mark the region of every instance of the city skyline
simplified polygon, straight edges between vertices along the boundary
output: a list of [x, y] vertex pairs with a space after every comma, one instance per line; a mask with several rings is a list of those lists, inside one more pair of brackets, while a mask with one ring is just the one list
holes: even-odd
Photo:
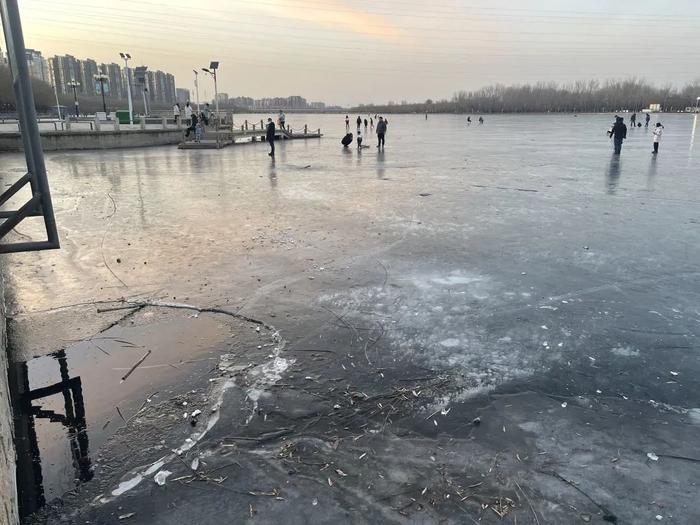
[[[219, 89], [237, 95], [273, 97], [280, 93], [303, 93], [311, 100], [323, 100], [328, 104], [353, 105], [361, 103], [449, 98], [457, 91], [475, 89], [494, 83], [517, 84], [540, 81], [571, 82], [575, 80], [642, 77], [653, 83], [682, 85], [699, 77], [698, 63], [700, 4], [691, 0], [620, 0], [613, 6], [603, 0], [592, 0], [583, 7], [574, 1], [525, 0], [516, 7], [504, 0], [455, 1], [434, 5], [418, 0], [389, 0], [378, 5], [367, 0], [261, 0], [250, 4], [237, 0], [206, 0], [194, 6], [183, 0], [173, 2], [124, 0], [117, 6], [91, 4], [85, 0], [67, 0], [59, 6], [48, 0], [24, 0], [21, 7], [27, 45], [47, 52], [91, 56], [106, 63], [118, 61], [118, 51], [127, 51], [140, 63], [157, 63], [178, 77], [178, 86], [193, 90], [193, 70], [208, 66], [210, 60], [220, 60]], [[213, 82], [200, 74], [200, 94], [213, 98]]]
[[[108, 98], [127, 99], [127, 84], [131, 85], [132, 96], [139, 95], [145, 86], [149, 102], [172, 103], [196, 102], [196, 90], [192, 89], [176, 87], [175, 79], [172, 74], [160, 70], [152, 71], [145, 65], [129, 67], [129, 84], [126, 78], [125, 68], [116, 63], [99, 63], [91, 58], [79, 58], [69, 54], [46, 57], [39, 49], [26, 48], [26, 57], [30, 76], [56, 87], [57, 94], [64, 95], [100, 96], [100, 89], [105, 85], [105, 93]], [[225, 92], [220, 92], [217, 97], [221, 104], [249, 110], [280, 109], [300, 110], [305, 109], [321, 110], [332, 107], [321, 101], [310, 102], [300, 95], [292, 95], [285, 97], [266, 97], [257, 99], [243, 95], [231, 97]], [[216, 97], [208, 96], [205, 90], [199, 100], [202, 104], [208, 102], [215, 103]], [[7, 64], [7, 56], [0, 46], [0, 64]], [[134, 71], [145, 69], [142, 82]], [[95, 79], [97, 75], [105, 75], [103, 84]]]

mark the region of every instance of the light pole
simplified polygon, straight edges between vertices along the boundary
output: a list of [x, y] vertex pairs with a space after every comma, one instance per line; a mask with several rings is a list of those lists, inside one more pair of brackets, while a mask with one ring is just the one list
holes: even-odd
[[217, 83], [217, 79], [216, 72], [219, 65], [219, 61], [211, 61], [209, 68], [202, 68], [203, 71], [210, 74], [213, 78], [214, 82], [215, 94], [215, 102], [217, 125], [218, 130], [219, 108], [218, 92]]
[[193, 72], [195, 76], [194, 83], [196, 96], [197, 114], [199, 114], [200, 110], [199, 98], [198, 81], [198, 71], [193, 69]]
[[128, 60], [131, 59], [130, 54], [121, 52], [119, 54], [124, 61], [125, 65], [127, 84], [127, 90], [129, 109], [129, 118], [130, 124], [133, 124], [133, 108], [131, 92], [130, 77], [129, 73]]
[[59, 120], [63, 120], [62, 117], [58, 95], [54, 72], [52, 65], [52, 61], [49, 61], [49, 68], [50, 72], [51, 84], [53, 88], [54, 93], [56, 102], [56, 106]]
[[75, 111], [76, 117], [79, 117], [79, 104], [77, 96], [77, 88], [81, 85], [73, 79], [70, 79], [72, 80], [65, 84], [67, 85], [67, 86], [72, 88], [74, 95], [74, 99]]
[[107, 75], [103, 74], [95, 74], [94, 77], [95, 80], [100, 83], [100, 90], [102, 98], [103, 106], [103, 110], [106, 115], [107, 113], [105, 98], [105, 91], [104, 86], [105, 86], [104, 82], [109, 78]]

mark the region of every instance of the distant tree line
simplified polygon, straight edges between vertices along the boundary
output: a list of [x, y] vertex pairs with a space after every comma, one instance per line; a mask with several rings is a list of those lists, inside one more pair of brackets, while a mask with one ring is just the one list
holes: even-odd
[[[12, 81], [11, 72], [7, 66], [0, 65], [0, 112], [15, 112], [15, 99]], [[32, 87], [36, 106], [38, 110], [44, 110], [55, 104], [55, 100], [51, 86], [43, 81], [32, 79]]]
[[434, 101], [429, 99], [421, 103], [409, 103], [377, 105], [369, 104], [352, 108], [354, 112], [367, 113], [403, 113], [420, 112], [449, 113], [523, 113], [546, 112], [611, 112], [625, 110], [638, 111], [652, 104], [661, 104], [663, 111], [680, 111], [688, 107], [694, 107], [700, 94], [700, 78], [680, 89], [669, 85], [657, 87], [643, 80], [634, 78], [625, 80], [609, 80], [602, 83], [598, 81], [579, 81], [569, 84], [545, 83], [507, 86], [499, 84], [482, 88], [475, 91], [459, 91], [449, 100]]

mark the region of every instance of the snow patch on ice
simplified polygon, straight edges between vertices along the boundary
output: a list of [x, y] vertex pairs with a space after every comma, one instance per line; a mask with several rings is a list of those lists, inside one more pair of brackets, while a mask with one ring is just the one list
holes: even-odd
[[615, 355], [622, 357], [639, 357], [639, 350], [633, 348], [629, 346], [619, 346], [611, 349], [611, 352]]

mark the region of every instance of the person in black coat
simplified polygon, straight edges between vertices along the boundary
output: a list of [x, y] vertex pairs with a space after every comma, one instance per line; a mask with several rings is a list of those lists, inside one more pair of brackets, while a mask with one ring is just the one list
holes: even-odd
[[268, 121], [266, 129], [266, 139], [269, 144], [271, 149], [268, 155], [274, 158], [275, 150], [275, 143], [274, 145], [275, 137], [275, 125], [272, 118], [268, 118]]
[[191, 132], [195, 132], [197, 123], [198, 121], [198, 117], [194, 111], [191, 115], [190, 120], [190, 124], [188, 128], [186, 128], [186, 130], [185, 137], [189, 138]]
[[624, 123], [624, 119], [618, 116], [613, 126], [609, 132], [610, 137], [614, 139], [614, 152], [616, 155], [620, 155], [623, 142], [626, 138], [627, 132], [627, 127]]

